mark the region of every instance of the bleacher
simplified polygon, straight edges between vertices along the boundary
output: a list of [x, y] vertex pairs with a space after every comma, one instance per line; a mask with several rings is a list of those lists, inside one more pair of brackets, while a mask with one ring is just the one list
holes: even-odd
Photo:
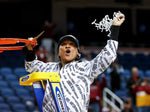
[[[138, 49], [136, 49], [132, 51], [128, 50], [130, 51], [121, 51], [121, 52], [119, 51], [117, 55], [118, 60], [118, 64], [122, 65], [124, 69], [124, 71], [121, 75], [121, 87], [119, 91], [116, 91], [116, 94], [121, 97], [126, 96], [127, 96], [127, 90], [126, 86], [127, 80], [131, 75], [131, 68], [134, 66], [138, 67], [139, 71], [139, 75], [143, 78], [148, 77], [150, 80], [150, 55], [149, 51], [143, 50], [143, 54], [142, 51], [142, 49], [139, 49], [139, 52], [135, 51]], [[110, 75], [107, 71], [106, 69], [104, 72], [107, 82], [107, 88], [111, 89], [110, 80]], [[88, 47], [90, 48], [86, 48], [86, 49], [90, 49], [90, 53], [93, 59], [99, 52], [100, 51], [95, 51], [94, 53], [94, 47], [92, 48]], [[89, 51], [84, 52], [87, 53], [89, 53]]]
[[[138, 71], [141, 78], [143, 78], [148, 77], [150, 80], [150, 54], [139, 53], [134, 54], [130, 53], [126, 53], [120, 54], [118, 52], [118, 64], [122, 65], [124, 69], [124, 71], [121, 75], [121, 85], [120, 90], [115, 91], [115, 93], [118, 97], [122, 98], [129, 97], [128, 94], [128, 90], [126, 86], [128, 78], [131, 76], [131, 68], [134, 66], [138, 67], [139, 70]], [[107, 69], [104, 73], [106, 74], [107, 84], [107, 88], [111, 89], [110, 80], [110, 75], [111, 74], [107, 73]]]
[[24, 67], [24, 60], [25, 56], [22, 51], [5, 51], [2, 53], [0, 53], [0, 112], [32, 112], [35, 110], [36, 106], [34, 94], [33, 90], [31, 86], [20, 86], [19, 83], [19, 78], [25, 75], [27, 75], [30, 73], [26, 72], [26, 71]]
[[[25, 75], [30, 74], [25, 70], [24, 65], [24, 60], [25, 56], [22, 51], [5, 51], [2, 53], [0, 53], [0, 96], [1, 94], [0, 101], [0, 111], [15, 112], [19, 111], [24, 112], [28, 111], [29, 112], [33, 112], [35, 108], [35, 102], [34, 93], [31, 86], [20, 86], [19, 83], [19, 78]], [[134, 55], [130, 53], [126, 53], [120, 54], [118, 52], [118, 63], [122, 65], [123, 66], [125, 70], [124, 71], [121, 75], [122, 82], [121, 83], [121, 89], [115, 93], [119, 96], [124, 95], [125, 95], [126, 91], [127, 91], [126, 84], [126, 80], [130, 75], [131, 77], [130, 69], [131, 71], [131, 67], [136, 66], [139, 68], [139, 75], [144, 78], [145, 77], [149, 77], [150, 79], [150, 54], [146, 55], [143, 53], [138, 53], [134, 54]], [[105, 73], [107, 81], [107, 85], [109, 89], [110, 87], [110, 76], [105, 70], [104, 74]], [[92, 58], [94, 58], [97, 54], [98, 53], [91, 52]]]

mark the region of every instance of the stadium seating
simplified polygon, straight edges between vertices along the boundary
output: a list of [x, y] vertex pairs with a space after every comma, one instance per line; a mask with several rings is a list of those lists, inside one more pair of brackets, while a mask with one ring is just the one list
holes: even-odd
[[35, 98], [31, 96], [25, 96], [21, 98], [21, 99], [24, 104], [28, 101], [34, 102]]
[[[19, 78], [23, 76], [28, 74], [25, 69], [24, 66], [24, 59], [25, 55], [21, 52], [23, 51], [11, 51], [7, 52], [7, 50], [5, 53], [1, 53], [0, 56], [0, 112], [33, 112], [35, 108], [34, 93], [35, 92], [31, 91], [32, 89], [32, 87], [27, 86], [20, 86], [19, 83]], [[30, 93], [31, 92], [33, 93]]]
[[18, 80], [17, 76], [12, 74], [13, 75], [5, 75], [4, 77], [6, 82], [7, 81], [17, 81]]
[[[133, 62], [134, 56], [130, 53], [124, 53], [123, 55], [119, 55], [118, 60], [118, 62], [121, 66], [122, 64], [124, 68], [127, 69], [131, 69], [132, 65], [132, 60]], [[130, 65], [129, 63], [130, 61]]]
[[144, 71], [139, 69], [138, 71], [140, 76], [143, 78], [145, 77], [145, 75]]
[[13, 72], [12, 68], [8, 67], [2, 67], [0, 70], [0, 74], [3, 75], [8, 75], [13, 73]]
[[125, 69], [123, 73], [121, 74], [123, 78], [129, 78], [131, 75], [130, 70], [126, 69]]
[[15, 96], [15, 92], [11, 89], [9, 88], [3, 88], [1, 91], [1, 96], [6, 97], [11, 96]]
[[34, 101], [35, 101], [34, 97], [29, 96], [26, 96], [22, 97], [22, 99], [23, 104], [25, 104], [28, 109], [28, 110], [32, 112], [35, 108], [35, 106]]
[[121, 88], [120, 89], [124, 91], [126, 91], [127, 90], [126, 85], [126, 81], [122, 81], [121, 84]]
[[0, 96], [0, 104], [3, 103], [5, 103], [5, 101], [4, 97]]
[[18, 97], [30, 96], [30, 94], [28, 90], [23, 88], [18, 88], [20, 89], [16, 89], [15, 92]]
[[115, 92], [116, 95], [121, 98], [126, 97], [128, 97], [127, 92], [123, 90], [119, 90]]
[[6, 103], [11, 105], [17, 103], [21, 103], [21, 101], [19, 97], [15, 96], [8, 96], [6, 99]]
[[145, 72], [145, 76], [150, 78], [150, 70], [146, 70]]
[[0, 103], [0, 112], [11, 112], [11, 108], [9, 104], [5, 103]]
[[16, 89], [22, 88], [24, 87], [19, 85], [19, 81], [17, 79], [16, 81], [12, 81], [8, 82], [9, 87], [15, 90]]
[[[17, 51], [13, 52], [8, 52], [4, 54], [0, 55], [0, 101], [0, 112], [4, 111], [7, 112], [33, 112], [35, 108], [36, 105], [35, 104], [34, 94], [33, 90], [31, 86], [20, 86], [19, 83], [19, 78], [25, 75], [30, 74], [25, 70], [24, 65], [24, 54], [21, 53], [23, 52]], [[116, 91], [116, 93], [114, 93], [120, 97], [122, 97], [127, 96], [126, 91], [127, 91], [126, 84], [126, 79], [128, 79], [131, 75], [130, 71], [133, 66], [137, 66], [139, 69], [139, 74], [142, 78], [147, 77], [149, 77], [150, 79], [150, 54], [146, 56], [142, 53], [139, 53], [134, 55], [130, 53], [119, 54], [119, 52], [117, 55], [118, 59], [118, 63], [124, 67], [126, 69], [125, 70], [121, 75], [121, 79], [122, 79], [121, 83], [121, 87], [120, 91]], [[106, 77], [107, 83], [107, 87], [109, 88], [111, 87], [110, 82], [110, 74], [105, 71], [104, 73]], [[95, 51], [91, 52], [92, 57], [93, 59], [96, 55]], [[9, 53], [10, 55], [11, 53], [11, 59], [10, 57]]]
[[15, 112], [27, 112], [26, 106], [23, 104], [19, 103], [16, 103], [12, 104], [12, 110]]
[[4, 76], [0, 75], [0, 81], [3, 81], [3, 77]]
[[4, 89], [9, 87], [7, 82], [5, 81], [0, 81], [0, 89], [1, 91], [4, 87]]
[[15, 69], [14, 67], [14, 72], [13, 73], [18, 76], [21, 77], [25, 75], [28, 75], [29, 74], [25, 69], [24, 67], [16, 67]]

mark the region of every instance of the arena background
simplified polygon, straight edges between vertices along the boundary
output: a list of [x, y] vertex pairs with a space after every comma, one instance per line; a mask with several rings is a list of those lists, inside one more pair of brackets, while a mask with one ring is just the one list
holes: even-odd
[[[130, 71], [133, 66], [137, 66], [139, 69], [141, 77], [145, 78], [146, 77], [150, 78], [150, 51], [149, 47], [150, 47], [149, 41], [150, 35], [150, 0], [0, 0], [0, 38], [22, 38], [26, 39], [29, 37], [33, 37], [38, 35], [42, 30], [43, 25], [45, 20], [47, 20], [51, 23], [57, 24], [53, 31], [53, 39], [56, 43], [61, 36], [65, 34], [72, 34], [78, 38], [80, 42], [80, 45], [84, 47], [83, 53], [90, 53], [93, 59], [102, 48], [103, 48], [106, 43], [106, 41], [109, 37], [107, 36], [108, 32], [102, 32], [94, 27], [95, 26], [90, 24], [97, 18], [97, 22], [101, 21], [104, 16], [108, 14], [111, 19], [114, 12], [120, 11], [125, 14], [125, 21], [122, 25], [120, 29], [119, 40], [118, 59], [118, 63], [124, 66], [125, 72], [121, 74], [122, 82], [121, 87], [119, 91], [127, 93], [126, 82], [123, 82], [127, 77], [131, 75]], [[19, 84], [19, 78], [24, 75], [28, 74], [25, 70], [24, 65], [24, 61], [25, 55], [20, 51], [6, 51], [0, 54], [0, 111], [3, 109], [8, 112], [18, 112], [14, 109], [22, 110], [20, 111], [38, 112], [38, 110], [34, 95], [33, 89], [30, 87], [21, 87]], [[107, 87], [111, 89], [110, 80], [110, 75], [105, 70], [105, 74], [107, 81]], [[39, 47], [40, 46], [42, 38], [44, 38], [44, 34], [38, 40]], [[14, 95], [20, 99], [14, 98], [10, 100], [8, 99]], [[18, 90], [22, 90], [23, 88], [26, 89], [21, 92], [17, 92]], [[21, 105], [15, 105], [13, 101], [17, 102], [17, 104], [23, 104]], [[55, 53], [57, 54], [54, 50], [51, 54]]]
[[90, 24], [96, 19], [99, 23], [104, 16], [108, 14], [112, 19], [113, 12], [120, 10], [122, 12], [126, 15], [126, 19], [125, 23], [121, 26], [120, 35], [119, 41], [121, 46], [128, 46], [145, 47], [150, 46], [148, 42], [150, 30], [149, 21], [150, 16], [148, 16], [149, 12], [149, 0], [21, 0], [23, 1], [15, 0], [0, 0], [0, 11], [1, 15], [0, 22], [0, 37], [26, 38], [30, 36], [34, 36], [40, 32], [45, 20], [48, 20], [53, 23], [57, 25], [54, 31], [54, 39], [57, 41], [60, 35], [68, 33], [71, 33], [75, 35], [79, 38], [81, 44], [85, 45], [100, 46], [104, 43], [107, 38], [105, 33], [101, 33], [101, 30], [97, 31], [95, 27]]

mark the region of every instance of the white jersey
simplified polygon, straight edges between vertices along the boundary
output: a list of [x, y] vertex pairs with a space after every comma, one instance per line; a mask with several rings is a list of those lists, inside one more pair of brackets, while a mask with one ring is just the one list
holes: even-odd
[[[61, 83], [64, 95], [69, 112], [87, 112], [90, 98], [90, 85], [93, 81], [95, 77], [96, 77], [104, 71], [116, 58], [117, 54], [118, 42], [113, 40], [109, 40], [108, 39], [107, 44], [95, 58], [90, 61], [82, 61], [84, 62], [77, 61], [66, 64], [64, 67], [60, 68], [60, 66], [59, 62], [53, 62], [43, 63], [43, 62], [36, 59], [32, 61], [28, 62], [26, 62], [25, 66], [27, 71], [31, 73], [36, 72], [55, 72], [59, 73], [61, 81]], [[43, 105], [43, 112], [57, 112], [57, 110], [55, 104], [49, 84], [47, 84], [44, 98]]]

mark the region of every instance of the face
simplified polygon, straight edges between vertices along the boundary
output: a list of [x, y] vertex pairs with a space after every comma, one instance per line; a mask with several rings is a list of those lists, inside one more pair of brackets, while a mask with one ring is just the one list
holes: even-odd
[[138, 77], [138, 68], [137, 67], [133, 67], [131, 72], [132, 72], [133, 75], [137, 75]]
[[70, 62], [76, 61], [75, 60], [76, 58], [79, 53], [75, 43], [69, 40], [66, 40], [62, 42], [59, 47], [59, 56], [61, 59], [62, 64], [64, 65]]

